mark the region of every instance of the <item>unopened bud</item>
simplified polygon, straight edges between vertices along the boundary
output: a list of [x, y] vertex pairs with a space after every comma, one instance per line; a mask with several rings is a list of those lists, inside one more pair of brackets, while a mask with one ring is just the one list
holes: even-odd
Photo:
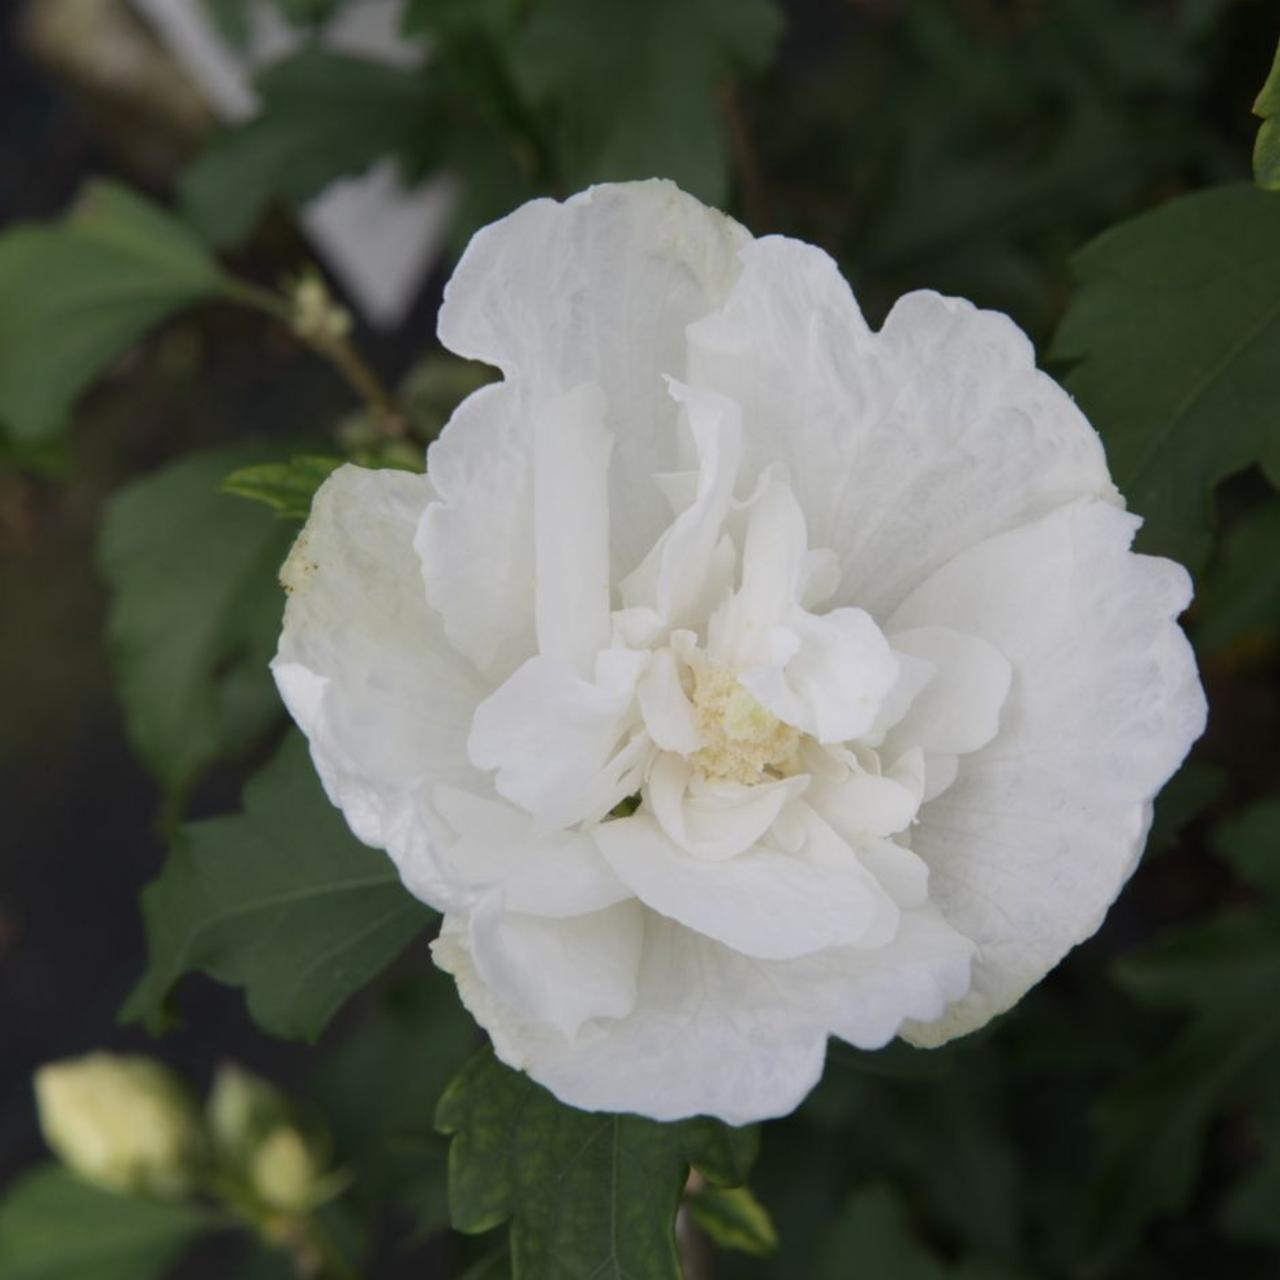
[[82, 1058], [49, 1064], [37, 1070], [34, 1083], [41, 1127], [48, 1145], [71, 1170], [87, 1181], [109, 1191], [179, 1197], [192, 1190], [202, 1133], [192, 1104], [180, 1080], [160, 1063], [147, 1058], [95, 1053]]
[[265, 1205], [284, 1213], [303, 1213], [314, 1207], [321, 1184], [321, 1172], [314, 1155], [301, 1133], [293, 1126], [282, 1126], [269, 1133], [258, 1147], [251, 1162], [250, 1175], [253, 1188]]
[[238, 1159], [250, 1153], [267, 1134], [288, 1117], [288, 1104], [280, 1091], [266, 1081], [234, 1064], [227, 1063], [218, 1069], [206, 1106], [207, 1126], [216, 1148], [225, 1158]]
[[333, 300], [323, 280], [317, 274], [309, 273], [298, 280], [292, 291], [292, 326], [295, 332], [307, 342], [320, 346], [340, 341], [348, 335], [352, 326], [352, 319], [349, 312]]

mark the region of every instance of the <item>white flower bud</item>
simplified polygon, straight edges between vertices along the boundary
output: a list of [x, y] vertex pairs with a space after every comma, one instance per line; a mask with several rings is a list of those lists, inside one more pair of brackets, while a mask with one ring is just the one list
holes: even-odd
[[250, 1166], [250, 1179], [253, 1189], [263, 1202], [271, 1208], [288, 1213], [305, 1212], [314, 1206], [321, 1188], [320, 1169], [312, 1151], [299, 1131], [291, 1126], [285, 1125], [277, 1128], [267, 1135], [254, 1152]]
[[163, 1065], [151, 1059], [98, 1053], [48, 1065], [38, 1069], [34, 1081], [41, 1127], [48, 1145], [71, 1170], [87, 1181], [112, 1192], [178, 1197], [190, 1192], [202, 1136], [195, 1112], [181, 1082]]

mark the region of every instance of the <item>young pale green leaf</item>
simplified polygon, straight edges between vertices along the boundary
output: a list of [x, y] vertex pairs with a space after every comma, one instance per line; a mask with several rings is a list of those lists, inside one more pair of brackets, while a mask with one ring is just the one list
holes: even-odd
[[1253, 110], [1263, 121], [1257, 134], [1253, 155], [1253, 171], [1257, 185], [1268, 191], [1280, 191], [1280, 45], [1278, 45], [1270, 72], [1254, 104]]
[[78, 396], [154, 325], [183, 306], [222, 295], [236, 295], [238, 284], [222, 272], [201, 242], [180, 222], [154, 204], [112, 182], [95, 182], [86, 187], [70, 214], [58, 224], [17, 226], [0, 236], [0, 424], [21, 441], [32, 442], [49, 437], [62, 426]]
[[541, 0], [511, 46], [512, 71], [525, 94], [550, 124], [552, 146], [566, 186], [573, 190], [601, 181], [665, 176], [712, 205], [725, 203], [729, 172], [726, 127], [719, 92], [725, 82], [743, 71], [758, 71], [769, 64], [781, 30], [781, 13], [774, 0], [657, 0], [641, 6], [627, 0]]
[[411, 148], [429, 128], [430, 83], [419, 73], [312, 46], [270, 67], [257, 81], [262, 110], [247, 123], [223, 130], [185, 170], [179, 184], [181, 203], [188, 218], [216, 245], [233, 245], [245, 240], [273, 200], [304, 201], [336, 178], [360, 173], [379, 160]]
[[283, 601], [276, 577], [293, 533], [272, 516], [218, 492], [219, 484], [231, 469], [264, 458], [261, 450], [238, 448], [192, 455], [121, 490], [109, 503], [98, 544], [99, 566], [112, 592], [108, 634], [130, 738], [144, 761], [168, 791], [175, 811], [190, 785], [209, 764], [253, 742], [282, 714], [267, 668], [278, 635]]
[[693, 1220], [716, 1246], [762, 1257], [775, 1252], [778, 1246], [777, 1232], [768, 1211], [756, 1198], [748, 1187], [728, 1187], [702, 1186], [687, 1195], [684, 1202]]
[[1272, 500], [1243, 516], [1225, 532], [1209, 567], [1197, 603], [1196, 644], [1202, 653], [1216, 655], [1241, 644], [1270, 643], [1280, 632], [1280, 500]]
[[6, 1280], [147, 1280], [158, 1279], [196, 1239], [215, 1226], [206, 1210], [189, 1204], [114, 1195], [85, 1184], [57, 1165], [42, 1165], [9, 1188], [0, 1204], [0, 1275]]
[[1051, 356], [1074, 364], [1066, 383], [1105, 440], [1113, 478], [1145, 523], [1139, 546], [1201, 568], [1210, 546], [1213, 489], [1220, 480], [1259, 459], [1280, 431], [1275, 405], [1280, 401], [1280, 197], [1238, 184], [1183, 197], [1115, 227], [1087, 246], [1074, 261], [1081, 285], [1055, 338]]
[[222, 492], [260, 502], [273, 510], [284, 519], [303, 520], [307, 518], [315, 492], [329, 475], [342, 464], [340, 459], [313, 455], [296, 455], [287, 462], [259, 464], [236, 469], [221, 482]]
[[449, 1156], [449, 1198], [453, 1226], [468, 1233], [484, 1232], [511, 1218], [512, 1271], [524, 1280], [582, 1280], [606, 1276], [636, 1280], [680, 1280], [674, 1232], [675, 1216], [691, 1165], [717, 1186], [742, 1183], [755, 1156], [756, 1130], [734, 1128], [703, 1118], [665, 1125], [638, 1116], [579, 1112], [564, 1105], [532, 1081], [500, 1064], [489, 1049], [469, 1062], [445, 1092], [435, 1115], [438, 1129], [453, 1136]]
[[342, 1003], [384, 969], [429, 924], [431, 913], [403, 889], [391, 861], [359, 843], [324, 795], [300, 735], [291, 735], [273, 760], [246, 788], [244, 813], [190, 824], [184, 828], [160, 877], [145, 889], [142, 899], [150, 950], [150, 966], [122, 1013], [125, 1020], [144, 1020], [154, 1029], [163, 1025], [166, 999], [173, 985], [187, 972], [202, 971], [220, 981], [245, 988], [250, 1013], [264, 1030], [282, 1037], [315, 1039]]

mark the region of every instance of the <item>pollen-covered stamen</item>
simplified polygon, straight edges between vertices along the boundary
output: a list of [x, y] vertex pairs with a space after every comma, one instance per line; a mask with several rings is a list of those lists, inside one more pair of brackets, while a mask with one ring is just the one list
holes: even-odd
[[799, 732], [767, 711], [739, 681], [734, 671], [708, 665], [694, 672], [693, 704], [696, 722], [705, 744], [689, 758], [691, 763], [707, 777], [753, 785], [793, 772], [798, 762]]

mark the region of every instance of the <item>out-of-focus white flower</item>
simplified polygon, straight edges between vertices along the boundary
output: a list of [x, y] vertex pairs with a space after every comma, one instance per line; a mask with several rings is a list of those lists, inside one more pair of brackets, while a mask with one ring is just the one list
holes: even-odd
[[282, 576], [290, 598], [274, 674], [331, 796], [361, 840], [390, 852], [409, 890], [446, 913], [435, 953], [503, 1058], [573, 1105], [671, 1118], [706, 1112], [737, 1123], [790, 1111], [819, 1077], [829, 1034], [869, 1049], [899, 1035], [928, 1046], [970, 1031], [1008, 1007], [1097, 926], [1141, 854], [1154, 796], [1202, 730], [1205, 707], [1190, 648], [1174, 621], [1191, 594], [1182, 568], [1128, 550], [1139, 521], [1123, 511], [1097, 436], [1009, 319], [927, 291], [902, 298], [878, 333], [868, 328], [835, 265], [821, 250], [785, 238], [758, 239], [664, 182], [597, 187], [562, 204], [537, 200], [475, 236], [446, 291], [439, 336], [456, 353], [498, 366], [505, 379], [468, 397], [429, 452], [427, 476], [343, 467], [323, 487]]
[[73, 1172], [101, 1188], [117, 1193], [180, 1197], [192, 1190], [202, 1137], [195, 1109], [180, 1081], [160, 1063], [144, 1057], [121, 1057], [102, 1052], [43, 1066], [36, 1072], [34, 1083], [41, 1127], [48, 1145]]

